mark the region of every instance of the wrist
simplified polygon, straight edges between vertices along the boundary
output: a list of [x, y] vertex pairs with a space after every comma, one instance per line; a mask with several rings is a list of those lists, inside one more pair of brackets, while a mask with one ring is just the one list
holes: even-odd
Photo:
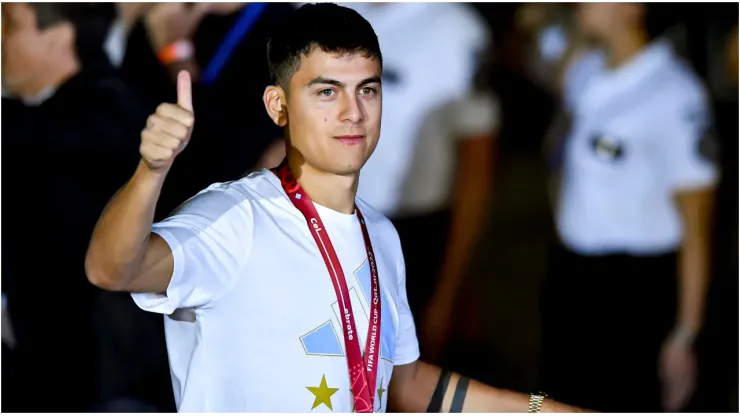
[[542, 412], [543, 408], [545, 408], [545, 402], [547, 401], [548, 395], [542, 392], [538, 392], [536, 393], [530, 393], [529, 398], [528, 409], [528, 413], [538, 413]]
[[143, 183], [161, 186], [164, 182], [169, 171], [169, 167], [163, 168], [152, 168], [144, 159], [140, 159], [139, 163], [133, 176], [133, 180], [139, 183]]
[[690, 348], [694, 346], [699, 331], [690, 327], [684, 326], [676, 326], [669, 335], [669, 339], [671, 343]]
[[179, 39], [158, 45], [156, 53], [158, 59], [162, 64], [167, 65], [192, 59], [195, 55], [195, 47], [193, 42], [188, 39]]

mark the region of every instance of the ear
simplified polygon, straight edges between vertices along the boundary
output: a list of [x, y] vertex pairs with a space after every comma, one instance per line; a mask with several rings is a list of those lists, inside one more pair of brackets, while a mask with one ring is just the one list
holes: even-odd
[[268, 114], [275, 124], [281, 127], [286, 127], [288, 120], [286, 106], [287, 108], [287, 103], [285, 91], [279, 86], [270, 85], [266, 87], [263, 96], [263, 101]]

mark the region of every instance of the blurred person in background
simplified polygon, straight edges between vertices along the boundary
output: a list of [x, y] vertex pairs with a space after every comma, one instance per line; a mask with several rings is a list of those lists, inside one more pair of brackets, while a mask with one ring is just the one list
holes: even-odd
[[543, 312], [544, 386], [554, 397], [601, 411], [678, 411], [685, 407], [694, 392], [697, 372], [694, 344], [704, 322], [705, 300], [709, 277], [711, 216], [716, 184], [718, 180], [717, 149], [708, 94], [697, 74], [676, 55], [666, 40], [652, 40], [646, 26], [646, 5], [631, 3], [591, 3], [575, 6], [573, 26], [563, 26], [566, 44], [552, 61], [560, 78], [552, 81], [553, 90], [561, 92], [564, 113], [561, 136], [553, 149], [559, 149], [562, 173], [555, 195], [555, 214], [560, 244], [553, 254], [549, 280], [545, 288]]
[[404, 250], [410, 308], [420, 323], [422, 356], [439, 364], [450, 329], [449, 323], [455, 310], [458, 290], [481, 225], [486, 203], [492, 191], [494, 142], [499, 127], [498, 100], [481, 82], [475, 83], [477, 75], [484, 75], [479, 59], [489, 56], [491, 43], [489, 31], [483, 19], [466, 3], [346, 3], [370, 21], [377, 33], [384, 57], [383, 85], [384, 89], [383, 137], [373, 155], [363, 168], [363, 181], [359, 184], [358, 195], [391, 219], [399, 233]]
[[267, 31], [295, 8], [289, 3], [173, 3], [133, 3], [129, 6], [119, 5], [118, 19], [109, 36], [111, 59], [119, 63], [121, 74], [126, 82], [148, 98], [152, 112], [156, 103], [173, 100], [172, 92], [177, 73], [185, 68], [193, 75], [195, 106], [199, 108], [199, 127], [195, 133], [194, 147], [173, 170], [171, 178], [163, 189], [162, 205], [158, 207], [158, 217], [166, 215], [179, 204], [210, 183], [237, 179], [255, 169], [276, 166], [286, 154], [282, 133], [262, 110], [261, 93], [270, 80], [264, 59]]
[[738, 270], [738, 177], [735, 173], [738, 168], [738, 70], [737, 15], [733, 15], [737, 10], [737, 4], [721, 4], [715, 5], [724, 16], [707, 22], [715, 32], [709, 35], [705, 56], [709, 58], [710, 78], [715, 100], [714, 107], [717, 123], [717, 134], [721, 141], [721, 165], [724, 172], [730, 172], [722, 175], [717, 191], [714, 234], [712, 280], [708, 296], [707, 317], [699, 342], [700, 373], [697, 392], [687, 411], [738, 412]]
[[133, 2], [125, 2], [123, 3], [112, 3], [112, 17], [104, 43], [104, 49], [111, 63], [115, 67], [120, 68], [126, 55], [129, 37], [134, 27], [152, 6], [156, 5], [156, 3]]
[[97, 290], [86, 281], [84, 267], [85, 250], [95, 223], [106, 202], [137, 165], [136, 127], [146, 118], [137, 99], [118, 78], [102, 53], [102, 25], [94, 5], [47, 3], [2, 3], [2, 117], [3, 163], [9, 173], [3, 180], [4, 210], [3, 285], [15, 337], [13, 378], [2, 383], [12, 387], [13, 394], [3, 397], [3, 411], [86, 411], [97, 398], [97, 368], [99, 353], [92, 326], [92, 302]]

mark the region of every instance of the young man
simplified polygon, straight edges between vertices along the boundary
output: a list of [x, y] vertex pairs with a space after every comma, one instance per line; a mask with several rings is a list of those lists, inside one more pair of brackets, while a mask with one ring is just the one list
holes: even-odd
[[[563, 102], [571, 120], [564, 147], [562, 183], [556, 209], [557, 228], [562, 244], [554, 258], [544, 311], [546, 386], [565, 400], [602, 411], [621, 412], [679, 411], [690, 401], [697, 380], [694, 341], [702, 328], [709, 271], [711, 218], [715, 187], [719, 176], [708, 95], [701, 81], [664, 40], [650, 40], [645, 19], [645, 5], [636, 3], [591, 3], [577, 5], [574, 35], [580, 37], [582, 47], [592, 43], [597, 48], [576, 50], [577, 43], [563, 56], [572, 58], [564, 67]], [[628, 384], [635, 393], [624, 399], [618, 394]]]
[[498, 390], [418, 361], [418, 345], [405, 291], [404, 263], [398, 236], [389, 221], [355, 196], [360, 170], [376, 146], [380, 132], [382, 57], [372, 26], [355, 12], [332, 4], [304, 5], [279, 28], [269, 44], [268, 60], [274, 82], [263, 92], [266, 110], [275, 123], [285, 128], [289, 142], [288, 161], [274, 171], [264, 170], [234, 182], [213, 185], [184, 204], [170, 219], [151, 225], [158, 194], [176, 155], [185, 148], [195, 121], [188, 73], [181, 73], [178, 80], [178, 105], [162, 104], [142, 132], [141, 163], [129, 183], [111, 200], [93, 235], [86, 264], [90, 281], [106, 289], [131, 291], [142, 309], [166, 314], [166, 330], [174, 390], [179, 411], [384, 411], [387, 405], [402, 412], [445, 411], [525, 411], [530, 405], [535, 410], [574, 410], [548, 399]]

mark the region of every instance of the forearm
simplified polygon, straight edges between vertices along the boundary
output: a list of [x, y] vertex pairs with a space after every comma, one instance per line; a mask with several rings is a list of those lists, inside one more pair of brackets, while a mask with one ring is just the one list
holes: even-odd
[[458, 291], [461, 281], [460, 277], [465, 271], [468, 265], [472, 250], [479, 236], [480, 232], [483, 214], [489, 198], [491, 185], [490, 172], [481, 172], [479, 179], [465, 183], [461, 181], [458, 195], [454, 200], [451, 210], [451, 226], [440, 277], [438, 292], [447, 293], [452, 297]]
[[681, 328], [695, 333], [699, 331], [703, 324], [709, 277], [709, 245], [708, 236], [699, 236], [685, 240], [679, 255], [679, 276], [679, 289], [677, 325]]
[[677, 328], [695, 334], [700, 331], [703, 324], [710, 269], [710, 247], [712, 210], [714, 202], [714, 188], [704, 189], [679, 193], [678, 198], [684, 221], [684, 240], [679, 253], [677, 269], [678, 273]]
[[131, 179], [112, 198], [104, 210], [93, 232], [86, 258], [86, 269], [89, 280], [95, 285], [112, 290], [123, 289], [135, 277], [143, 260], [151, 232], [156, 205], [165, 177], [164, 173], [155, 173], [149, 170], [142, 161]]
[[[450, 413], [461, 412], [478, 412], [482, 413], [499, 412], [527, 412], [530, 399], [530, 395], [491, 387], [456, 373], [447, 372], [435, 366], [422, 362], [415, 362], [413, 374], [401, 380], [399, 384], [394, 386], [396, 379], [392, 381], [389, 399], [391, 408], [395, 411], [402, 412]], [[580, 410], [557, 402], [548, 398], [543, 403], [541, 412], [575, 412]]]
[[493, 182], [493, 138], [487, 135], [481, 137], [469, 139], [466, 147], [461, 148], [463, 156], [459, 162], [459, 171], [453, 189], [455, 189], [450, 206], [450, 229], [440, 277], [436, 293], [454, 298], [461, 283], [461, 277], [468, 265], [472, 250], [479, 237], [484, 214], [492, 192]]

